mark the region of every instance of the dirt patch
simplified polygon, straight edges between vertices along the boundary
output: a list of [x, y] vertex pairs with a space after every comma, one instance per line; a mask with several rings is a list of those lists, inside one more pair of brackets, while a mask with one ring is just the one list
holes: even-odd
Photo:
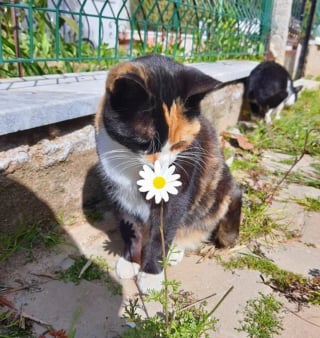
[[12, 229], [22, 223], [47, 222], [53, 222], [62, 217], [64, 222], [70, 218], [78, 216], [82, 213], [83, 207], [103, 199], [103, 193], [98, 178], [96, 167], [97, 158], [95, 149], [72, 153], [67, 160], [45, 168], [41, 168], [37, 166], [32, 162], [17, 166], [10, 172], [0, 173], [0, 200], [1, 230], [5, 230]]

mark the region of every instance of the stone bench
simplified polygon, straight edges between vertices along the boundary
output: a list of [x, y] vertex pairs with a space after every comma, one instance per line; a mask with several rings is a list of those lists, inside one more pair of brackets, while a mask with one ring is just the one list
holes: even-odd
[[[18, 78], [4, 79], [0, 79], [0, 135], [4, 135], [43, 126], [87, 116], [94, 114], [98, 102], [104, 91], [104, 84], [107, 73], [106, 71], [98, 71], [100, 72], [75, 73], [60, 75], [52, 75]], [[247, 76], [257, 63], [252, 61], [220, 61], [213, 63], [196, 63], [190, 65], [219, 80], [225, 82], [241, 79]], [[237, 101], [241, 94], [238, 93], [230, 95], [230, 90], [225, 98]], [[205, 104], [206, 110], [210, 110], [210, 106], [211, 98]], [[222, 103], [224, 95], [219, 95], [218, 102]], [[226, 107], [225, 111], [229, 111], [230, 102], [226, 102]], [[235, 121], [229, 121], [227, 124]]]

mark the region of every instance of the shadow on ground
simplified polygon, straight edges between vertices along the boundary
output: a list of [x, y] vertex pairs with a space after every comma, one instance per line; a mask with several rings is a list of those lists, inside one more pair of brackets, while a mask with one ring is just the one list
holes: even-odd
[[[25, 318], [27, 324], [32, 324], [33, 332], [36, 336], [49, 337], [47, 326], [40, 323], [47, 323], [55, 330], [64, 330], [69, 334], [75, 333], [74, 337], [117, 337], [123, 321], [119, 317], [119, 312], [122, 302], [122, 296], [113, 294], [115, 285], [119, 285], [108, 271], [105, 275], [108, 283], [103, 280], [95, 280], [91, 281], [81, 280], [78, 284], [54, 279], [58, 272], [64, 271], [74, 264], [74, 258], [83, 255], [89, 256], [69, 233], [68, 228], [61, 225], [51, 208], [32, 191], [21, 183], [0, 173], [0, 250], [0, 274], [1, 296], [13, 304], [17, 315]], [[45, 241], [48, 235], [52, 235], [58, 233], [62, 234], [62, 243], [49, 248]], [[5, 326], [0, 325], [0, 334], [7, 334]], [[0, 308], [0, 312], [5, 311], [9, 308], [5, 306]], [[14, 253], [15, 245], [20, 249]]]

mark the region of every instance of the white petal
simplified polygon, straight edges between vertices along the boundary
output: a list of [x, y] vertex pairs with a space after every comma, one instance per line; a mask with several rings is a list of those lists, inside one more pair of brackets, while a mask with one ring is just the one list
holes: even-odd
[[143, 166], [143, 170], [139, 172], [139, 175], [143, 178], [149, 178], [154, 176], [154, 172], [153, 172], [152, 168], [148, 167], [150, 166], [144, 165]]
[[148, 185], [149, 183], [147, 180], [143, 179], [137, 181], [137, 185], [143, 186], [144, 185]]
[[148, 192], [150, 189], [150, 187], [148, 186], [141, 186], [138, 190], [141, 192]]
[[168, 202], [169, 198], [169, 196], [166, 190], [162, 190], [164, 191], [161, 191], [162, 199], [166, 202]]
[[167, 186], [167, 192], [171, 194], [176, 195], [178, 192], [178, 190], [173, 186]]
[[167, 177], [167, 182], [171, 182], [179, 179], [180, 178], [180, 174], [175, 174]]
[[171, 165], [166, 171], [165, 174], [168, 175], [168, 176], [173, 174], [176, 168], [175, 165]]
[[153, 189], [151, 190], [149, 190], [146, 196], [146, 200], [149, 200], [153, 198], [156, 193]]
[[180, 181], [171, 181], [173, 182], [168, 182], [167, 185], [173, 186], [177, 187], [182, 185], [182, 182]]
[[154, 172], [155, 176], [161, 176], [159, 175], [163, 176], [162, 175], [161, 165], [159, 160], [156, 160], [154, 164]]
[[155, 200], [156, 204], [159, 204], [161, 202], [162, 198], [160, 193], [159, 192], [155, 194]]

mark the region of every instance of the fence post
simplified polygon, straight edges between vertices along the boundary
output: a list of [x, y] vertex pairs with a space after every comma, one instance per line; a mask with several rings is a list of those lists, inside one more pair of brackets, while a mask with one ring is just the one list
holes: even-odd
[[288, 31], [291, 14], [292, 4], [292, 0], [273, 0], [273, 6], [271, 22], [271, 29], [269, 45], [269, 49], [275, 58], [277, 62], [283, 65], [285, 61], [285, 53], [288, 35]]

